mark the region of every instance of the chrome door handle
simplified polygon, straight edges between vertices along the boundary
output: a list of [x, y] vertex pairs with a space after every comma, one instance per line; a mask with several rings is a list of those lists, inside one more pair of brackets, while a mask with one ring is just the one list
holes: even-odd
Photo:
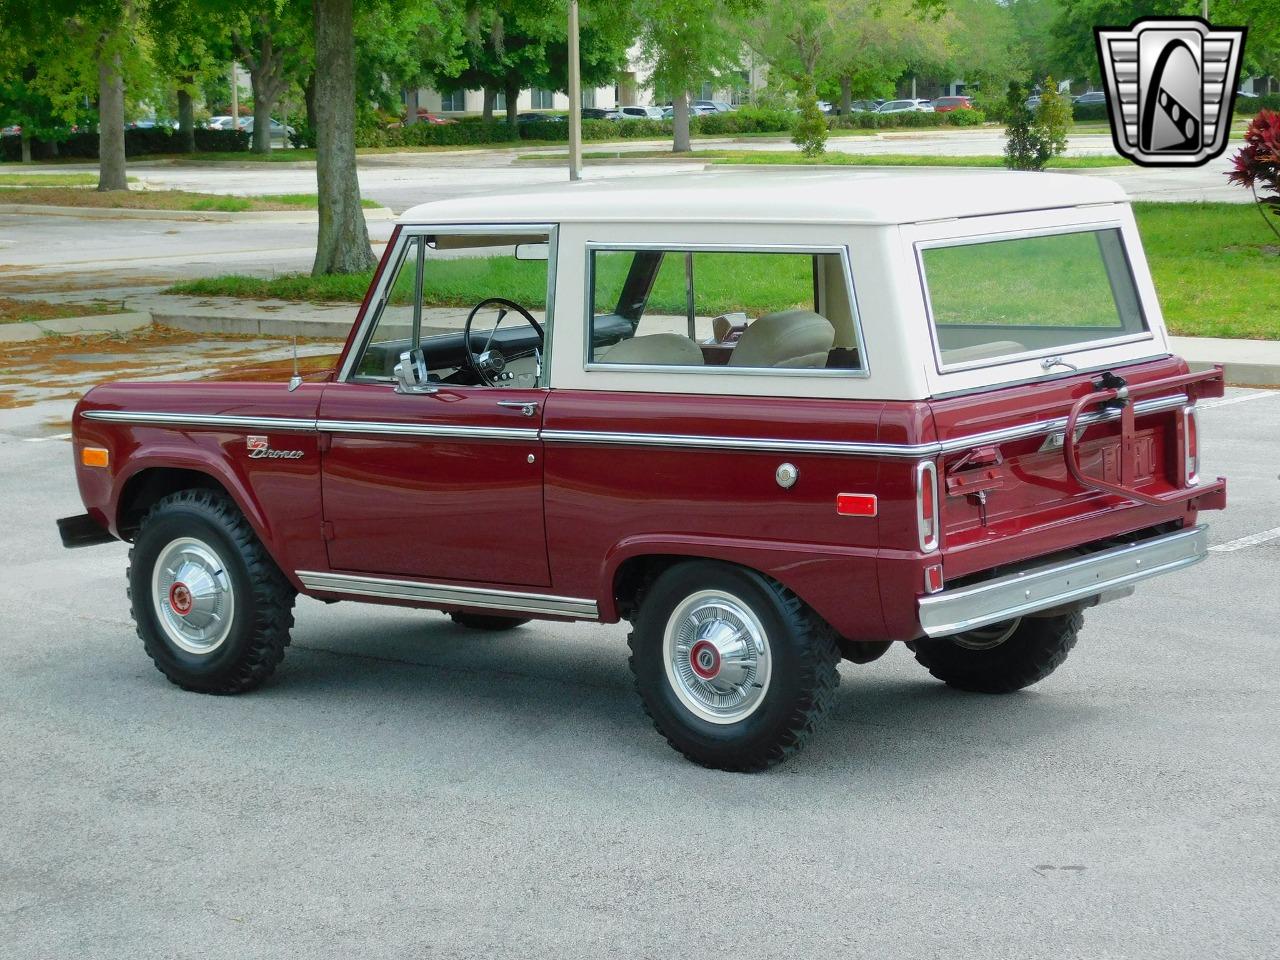
[[538, 403], [534, 401], [517, 401], [505, 400], [496, 402], [498, 406], [511, 409], [520, 409], [524, 416], [529, 417], [533, 417], [538, 407]]

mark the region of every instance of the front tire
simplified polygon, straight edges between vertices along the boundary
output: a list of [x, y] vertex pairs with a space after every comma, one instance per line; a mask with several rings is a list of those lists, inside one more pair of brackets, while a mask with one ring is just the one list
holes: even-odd
[[171, 682], [188, 690], [219, 694], [241, 693], [259, 686], [275, 671], [288, 644], [296, 591], [277, 567], [234, 502], [224, 494], [203, 488], [177, 492], [157, 502], [144, 518], [129, 555], [128, 593], [138, 634], [155, 665]]
[[949, 637], [917, 640], [910, 644], [916, 659], [936, 678], [955, 688], [967, 691], [994, 694], [1011, 693], [1043, 680], [1062, 664], [1077, 641], [1079, 631], [1083, 625], [1083, 615], [1078, 609], [1061, 615], [1042, 617], [1026, 617]]
[[833, 632], [793, 592], [754, 571], [711, 561], [691, 561], [669, 568], [655, 580], [642, 599], [629, 640], [632, 653], [630, 662], [642, 701], [657, 729], [678, 752], [704, 766], [736, 772], [765, 769], [800, 751], [835, 696], [840, 655]]

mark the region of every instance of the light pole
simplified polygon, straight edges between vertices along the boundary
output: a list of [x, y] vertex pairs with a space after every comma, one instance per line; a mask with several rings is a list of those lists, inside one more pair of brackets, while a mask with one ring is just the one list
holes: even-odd
[[579, 51], [579, 33], [578, 0], [569, 0], [568, 43], [569, 148], [569, 177], [571, 181], [581, 180], [582, 161], [581, 130], [582, 113], [581, 106], [581, 89]]

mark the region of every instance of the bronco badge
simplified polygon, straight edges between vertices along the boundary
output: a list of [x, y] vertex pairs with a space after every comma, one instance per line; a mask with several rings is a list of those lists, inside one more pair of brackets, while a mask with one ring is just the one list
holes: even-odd
[[246, 437], [247, 450], [250, 459], [298, 459], [304, 457], [304, 452], [300, 450], [278, 450], [270, 448], [268, 437], [251, 435]]

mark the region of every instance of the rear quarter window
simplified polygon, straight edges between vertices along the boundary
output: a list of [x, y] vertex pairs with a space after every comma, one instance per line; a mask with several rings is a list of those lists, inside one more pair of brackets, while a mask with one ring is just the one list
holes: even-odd
[[1128, 337], [1146, 335], [1148, 328], [1118, 227], [1033, 236], [984, 239], [955, 244], [928, 244], [919, 253], [940, 369], [947, 370], [1024, 357], [1079, 350]]

